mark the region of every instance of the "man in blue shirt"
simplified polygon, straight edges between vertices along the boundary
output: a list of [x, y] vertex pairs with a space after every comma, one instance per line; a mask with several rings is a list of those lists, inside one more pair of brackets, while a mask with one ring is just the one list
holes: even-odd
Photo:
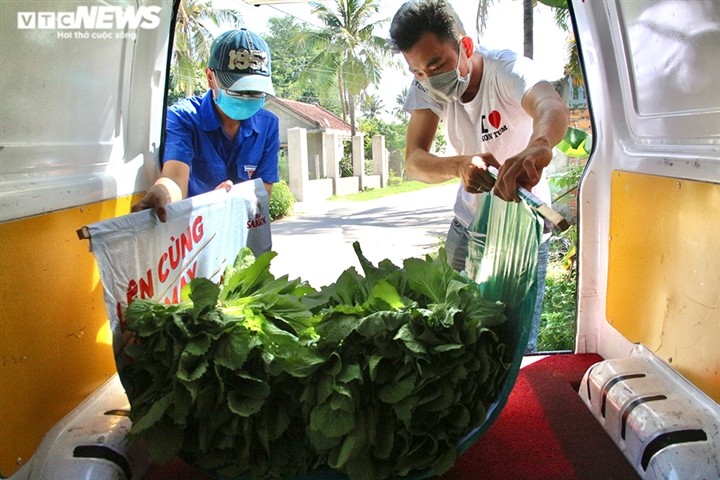
[[132, 212], [153, 208], [163, 223], [167, 218], [165, 204], [219, 188], [231, 189], [232, 184], [260, 177], [263, 181], [270, 197], [273, 182], [278, 182], [279, 129], [277, 116], [263, 109], [266, 95], [275, 95], [271, 80], [271, 54], [265, 41], [256, 34], [245, 29], [227, 31], [217, 37], [211, 46], [210, 57], [206, 71], [209, 89], [204, 95], [183, 99], [168, 109], [166, 123], [166, 132], [161, 176], [138, 203], [132, 206]]

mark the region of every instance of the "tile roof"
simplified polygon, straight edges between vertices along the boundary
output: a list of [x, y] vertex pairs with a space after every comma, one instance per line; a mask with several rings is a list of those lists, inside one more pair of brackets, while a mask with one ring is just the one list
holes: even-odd
[[320, 106], [292, 100], [271, 97], [269, 102], [277, 104], [281, 108], [283, 108], [300, 117], [318, 129], [327, 130], [351, 131], [351, 126], [340, 118]]

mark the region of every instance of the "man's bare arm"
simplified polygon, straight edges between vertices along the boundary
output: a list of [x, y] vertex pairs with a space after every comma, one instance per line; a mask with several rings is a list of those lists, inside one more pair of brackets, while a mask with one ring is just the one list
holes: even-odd
[[526, 93], [521, 102], [524, 109], [533, 119], [533, 132], [526, 148], [521, 152], [507, 159], [499, 169], [498, 178], [495, 185], [495, 194], [506, 200], [517, 200], [517, 187], [521, 186], [530, 189], [540, 181], [543, 169], [548, 166], [552, 158], [552, 148], [562, 140], [567, 130], [568, 120], [568, 108], [549, 82], [540, 82]]
[[154, 209], [159, 219], [164, 223], [167, 219], [167, 213], [165, 207], [168, 203], [180, 200], [187, 197], [190, 170], [188, 165], [182, 162], [174, 160], [169, 160], [164, 163], [161, 176], [148, 190], [142, 199], [131, 207], [131, 211], [135, 212], [147, 209]]
[[492, 154], [461, 155], [442, 157], [429, 153], [439, 124], [439, 118], [430, 109], [412, 110], [407, 132], [406, 166], [409, 177], [427, 183], [439, 183], [454, 178], [460, 178], [466, 191], [473, 193], [488, 191], [492, 188], [492, 179], [487, 172], [487, 165], [500, 166]]

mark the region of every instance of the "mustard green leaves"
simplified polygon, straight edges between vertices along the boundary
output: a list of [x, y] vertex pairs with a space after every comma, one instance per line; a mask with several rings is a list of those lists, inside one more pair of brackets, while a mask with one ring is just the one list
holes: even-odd
[[503, 305], [480, 298], [476, 284], [448, 266], [442, 252], [437, 258], [407, 259], [401, 268], [386, 260], [374, 267], [354, 244], [364, 275], [351, 268], [342, 273], [334, 284], [317, 291], [301, 281], [273, 277], [268, 270], [274, 252], [255, 257], [244, 248], [219, 286], [205, 279], [192, 280], [180, 305], [163, 305], [138, 299], [126, 309], [127, 328], [135, 333], [135, 341], [125, 349], [131, 362], [120, 372], [131, 402], [132, 438], [144, 438], [155, 461], [164, 462], [178, 455], [200, 468], [228, 478], [278, 478], [329, 468], [354, 480], [414, 477], [447, 471], [457, 458], [460, 439], [485, 420], [487, 408], [496, 398], [507, 370], [503, 343], [498, 334], [505, 321]]

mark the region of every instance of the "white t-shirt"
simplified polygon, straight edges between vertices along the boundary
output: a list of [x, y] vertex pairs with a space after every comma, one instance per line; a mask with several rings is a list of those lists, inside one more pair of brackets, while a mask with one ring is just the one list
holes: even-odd
[[[425, 89], [417, 80], [413, 80], [404, 104], [404, 110], [430, 109], [438, 116], [445, 126], [449, 145], [459, 154], [492, 153], [501, 164], [507, 159], [526, 148], [532, 132], [533, 119], [524, 110], [521, 105], [522, 96], [537, 83], [546, 80], [538, 74], [532, 61], [509, 50], [487, 50], [479, 47], [475, 50], [482, 54], [484, 62], [483, 73], [478, 93], [471, 101], [464, 103], [459, 100], [449, 104], [438, 103], [430, 98]], [[454, 210], [455, 215], [466, 228], [471, 224], [483, 194], [468, 194], [460, 184]], [[551, 196], [548, 182], [543, 170], [542, 180], [531, 191], [549, 205]]]

